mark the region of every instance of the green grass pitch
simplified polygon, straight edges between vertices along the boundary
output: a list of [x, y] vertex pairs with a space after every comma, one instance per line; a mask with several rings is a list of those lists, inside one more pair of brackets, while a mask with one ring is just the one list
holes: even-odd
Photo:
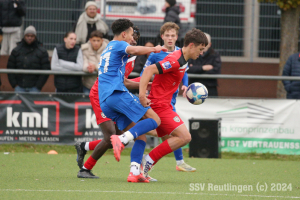
[[[47, 199], [51, 200], [62, 199], [140, 199], [206, 199], [210, 200], [221, 199], [300, 199], [300, 166], [298, 161], [254, 160], [220, 159], [212, 159], [184, 158], [187, 163], [197, 168], [196, 172], [188, 173], [175, 171], [175, 157], [168, 157], [161, 159], [151, 172], [151, 176], [159, 180], [158, 182], [142, 183], [127, 183], [127, 177], [129, 173], [130, 157], [127, 155], [122, 156], [119, 164], [112, 155], [106, 155], [98, 162], [93, 171], [101, 179], [81, 179], [77, 178], [78, 168], [75, 160], [76, 154], [67, 154], [49, 155], [42, 153], [16, 153], [4, 154], [1, 151], [0, 158], [0, 199]], [[224, 184], [228, 186], [227, 191], [224, 191]], [[243, 188], [240, 192], [237, 188]], [[257, 185], [259, 190], [265, 191], [257, 191]], [[235, 185], [237, 190], [234, 189]]]

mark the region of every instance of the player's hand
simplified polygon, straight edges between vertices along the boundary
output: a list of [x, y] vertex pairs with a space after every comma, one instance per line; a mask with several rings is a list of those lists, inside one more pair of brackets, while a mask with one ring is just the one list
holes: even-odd
[[204, 71], [208, 71], [213, 69], [213, 66], [211, 65], [203, 65], [202, 67]]
[[168, 50], [166, 48], [159, 45], [158, 44], [155, 48], [154, 46], [155, 50], [154, 53], [158, 53], [162, 51], [167, 52]]
[[145, 107], [147, 107], [151, 105], [151, 100], [147, 99], [149, 98], [143, 97], [139, 97], [140, 103]]
[[181, 90], [183, 90], [183, 94], [182, 94], [184, 98], [186, 98], [187, 86], [183, 85], [182, 84]]

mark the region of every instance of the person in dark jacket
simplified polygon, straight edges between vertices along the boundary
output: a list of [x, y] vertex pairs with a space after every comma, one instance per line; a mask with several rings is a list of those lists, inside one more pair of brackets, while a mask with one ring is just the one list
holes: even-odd
[[176, 23], [180, 28], [181, 26], [181, 24], [179, 16], [180, 12], [180, 10], [179, 6], [176, 6], [176, 0], [166, 0], [165, 3], [166, 10], [166, 14], [164, 19], [164, 23], [168, 22], [172, 22]]
[[[56, 46], [54, 49], [51, 62], [51, 69], [58, 71], [83, 71], [83, 55], [80, 47], [76, 46], [76, 34], [73, 32], [67, 32], [64, 37], [64, 43]], [[66, 92], [81, 93], [83, 92], [82, 81], [82, 76], [64, 75], [55, 75], [55, 79], [54, 81], [56, 89], [56, 92]]]
[[[167, 22], [172, 22], [176, 23], [181, 29], [181, 24], [179, 15], [180, 13], [180, 7], [176, 5], [176, 0], [166, 0], [165, 3], [166, 13], [163, 24], [164, 24]], [[178, 33], [178, 39], [176, 42], [176, 46], [181, 46], [180, 42], [182, 38], [182, 30], [180, 29]], [[162, 42], [161, 36], [162, 35], [158, 34], [157, 39], [160, 45], [163, 45], [163, 40]]]
[[[50, 70], [50, 66], [49, 57], [47, 51], [37, 39], [36, 36], [36, 29], [32, 26], [28, 26], [24, 33], [24, 37], [21, 42], [19, 42], [16, 48], [14, 48], [9, 58], [7, 66], [8, 69], [37, 70]], [[17, 92], [40, 92], [40, 91], [48, 79], [48, 75], [26, 74], [8, 74], [8, 78], [11, 85], [15, 90]]]
[[[284, 67], [283, 71], [282, 76], [300, 76], [300, 52], [294, 54], [289, 57]], [[282, 81], [284, 85], [285, 89], [287, 93], [287, 99], [300, 99], [300, 81], [296, 81], [284, 80], [286, 81]]]
[[[206, 47], [204, 51], [204, 54], [199, 56], [196, 60], [190, 60], [188, 61], [189, 65], [189, 70], [187, 71], [188, 73], [197, 74], [220, 74], [221, 72], [221, 59], [219, 53], [214, 50], [211, 46], [211, 38], [209, 34], [205, 33], [207, 37], [208, 41], [208, 45]], [[199, 82], [203, 84], [207, 87], [209, 96], [218, 96], [217, 85], [218, 87], [217, 79], [209, 79], [193, 78], [189, 78], [189, 84], [193, 83], [194, 82]]]
[[21, 39], [21, 33], [22, 17], [26, 15], [25, 1], [23, 0], [1, 0], [0, 3], [0, 27], [2, 27], [3, 37], [3, 39], [1, 45], [1, 55], [10, 55], [11, 51], [17, 46], [17, 41], [18, 43]]

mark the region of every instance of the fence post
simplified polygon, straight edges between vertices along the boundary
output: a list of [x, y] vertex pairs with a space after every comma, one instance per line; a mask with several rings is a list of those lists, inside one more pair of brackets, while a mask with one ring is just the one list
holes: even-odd
[[254, 59], [258, 57], [258, 53], [259, 23], [259, 4], [257, 0], [245, 0], [244, 13], [244, 55], [250, 62], [254, 62]]
[[103, 0], [103, 21], [106, 22], [106, 0]]

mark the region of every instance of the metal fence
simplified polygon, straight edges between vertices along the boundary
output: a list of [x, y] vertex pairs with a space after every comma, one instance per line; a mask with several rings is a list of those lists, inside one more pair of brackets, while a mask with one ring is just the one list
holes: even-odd
[[[222, 74], [191, 74], [187, 73], [189, 78], [211, 79], [231, 79], [252, 80], [274, 80], [278, 81], [282, 80], [299, 81], [300, 81], [300, 77], [294, 76], [280, 76], [260, 75], [242, 75]], [[89, 76], [92, 74], [90, 73], [75, 71], [63, 71], [43, 70], [26, 70], [6, 69], [0, 69], [0, 74], [37, 74], [42, 75], [40, 74], [58, 75], [62, 75], [79, 76], [77, 75], [84, 76]], [[128, 76], [131, 77], [139, 77], [140, 75], [139, 73], [133, 72]], [[91, 75], [97, 75], [99, 74], [95, 72]]]
[[[211, 35], [213, 46], [223, 57], [230, 56], [230, 57], [243, 58], [247, 61], [253, 62], [258, 58], [279, 58], [280, 34], [280, 10], [276, 4], [268, 3], [259, 3], [255, 0], [177, 0], [181, 12], [180, 16], [181, 20], [182, 28], [184, 32], [193, 27], [197, 27]], [[49, 1], [43, 0], [27, 0], [27, 13], [24, 26], [33, 25], [37, 28], [38, 36], [48, 50], [53, 50], [56, 44], [61, 43], [65, 32], [72, 30], [79, 16], [84, 10], [84, 6], [87, 0], [53, 0]], [[116, 18], [125, 17], [131, 19], [140, 29], [142, 37], [138, 45], [143, 45], [148, 41], [157, 42], [160, 26], [162, 25], [164, 16], [164, 0], [95, 0], [99, 6], [99, 11], [103, 18], [109, 26]], [[109, 39], [113, 38], [111, 30], [109, 33]]]

